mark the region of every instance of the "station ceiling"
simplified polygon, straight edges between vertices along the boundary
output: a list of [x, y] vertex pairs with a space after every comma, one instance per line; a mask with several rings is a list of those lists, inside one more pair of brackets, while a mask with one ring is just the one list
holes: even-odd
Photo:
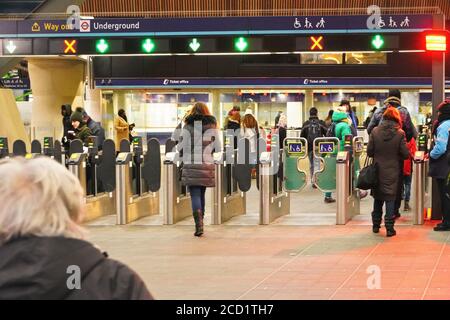
[[3, 0], [1, 1], [0, 2], [0, 14], [12, 14], [10, 13], [19, 14], [28, 14], [33, 12], [47, 0]]
[[448, 18], [450, 14], [450, 0], [322, 0], [203, 0], [127, 0], [84, 0], [81, 8], [84, 13], [90, 13], [96, 16], [113, 16], [117, 15], [126, 16], [177, 16], [181, 17], [198, 16], [247, 16], [276, 15], [344, 15], [367, 14], [367, 7], [376, 3], [382, 10], [383, 14], [408, 13], [412, 14], [431, 13], [444, 13]]

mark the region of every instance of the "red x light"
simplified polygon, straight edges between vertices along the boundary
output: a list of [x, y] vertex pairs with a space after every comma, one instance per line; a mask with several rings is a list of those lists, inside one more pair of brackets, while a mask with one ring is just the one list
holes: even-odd
[[448, 34], [446, 30], [430, 30], [425, 33], [425, 45], [426, 51], [433, 52], [446, 52], [447, 50], [447, 34]]

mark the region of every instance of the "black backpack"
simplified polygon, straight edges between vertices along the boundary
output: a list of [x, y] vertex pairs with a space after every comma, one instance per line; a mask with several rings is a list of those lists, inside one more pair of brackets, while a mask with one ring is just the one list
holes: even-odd
[[326, 137], [333, 137], [337, 136], [335, 134], [336, 123], [334, 122], [332, 122], [330, 126], [329, 126], [327, 130]]
[[312, 119], [314, 120], [310, 120], [310, 122], [308, 126], [308, 133], [307, 138], [308, 144], [312, 145], [315, 139], [322, 136], [321, 131], [321, 125], [318, 119]]

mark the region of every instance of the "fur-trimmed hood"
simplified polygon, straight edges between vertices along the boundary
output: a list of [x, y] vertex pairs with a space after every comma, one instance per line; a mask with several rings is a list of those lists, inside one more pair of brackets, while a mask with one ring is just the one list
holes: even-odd
[[198, 115], [191, 115], [187, 117], [186, 116], [185, 123], [188, 125], [192, 125], [197, 121], [201, 121], [203, 125], [216, 126], [217, 124], [216, 118], [214, 116], [210, 115], [202, 115], [196, 114]]

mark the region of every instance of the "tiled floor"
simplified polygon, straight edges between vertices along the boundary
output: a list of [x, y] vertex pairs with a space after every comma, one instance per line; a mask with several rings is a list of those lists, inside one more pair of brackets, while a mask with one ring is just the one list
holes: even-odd
[[[162, 217], [153, 217], [152, 223], [139, 222], [126, 226], [112, 226], [113, 217], [104, 218], [88, 226], [90, 240], [109, 252], [110, 256], [126, 263], [138, 272], [157, 299], [388, 299], [450, 299], [450, 233], [433, 233], [431, 222], [421, 226], [411, 226], [409, 216], [402, 217], [397, 227], [398, 236], [386, 239], [384, 229], [377, 235], [371, 233], [370, 218], [371, 198], [363, 199], [361, 206], [361, 214], [345, 226], [333, 225], [335, 206], [323, 204], [321, 193], [309, 190], [293, 198], [291, 216], [281, 218], [269, 226], [257, 226], [257, 214], [252, 208], [256, 199], [254, 194], [248, 195], [249, 212], [245, 224], [236, 217], [236, 222], [218, 226], [207, 225], [204, 237], [194, 238], [191, 219], [172, 226], [161, 226], [158, 220]], [[325, 219], [314, 219], [316, 213], [324, 214]]]

